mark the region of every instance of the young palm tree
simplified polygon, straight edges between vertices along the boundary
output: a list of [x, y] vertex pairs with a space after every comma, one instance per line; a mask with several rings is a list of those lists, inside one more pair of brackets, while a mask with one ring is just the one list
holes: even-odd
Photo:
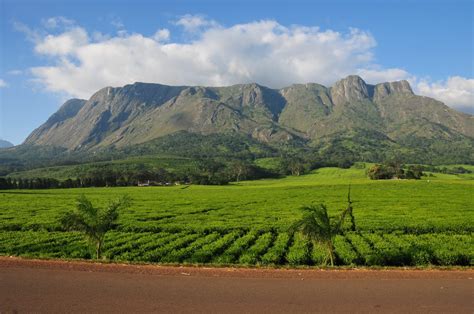
[[291, 233], [300, 232], [308, 239], [314, 243], [317, 243], [326, 248], [327, 252], [326, 258], [323, 264], [326, 265], [329, 259], [331, 266], [333, 266], [335, 257], [334, 250], [334, 239], [336, 235], [341, 233], [343, 229], [342, 227], [347, 215], [349, 215], [351, 222], [350, 230], [355, 231], [356, 228], [353, 213], [352, 202], [350, 196], [350, 188], [349, 186], [348, 199], [348, 207], [342, 212], [338, 222], [333, 226], [327, 211], [327, 207], [323, 204], [302, 207], [303, 216], [291, 226], [289, 230]]
[[101, 251], [105, 236], [108, 231], [112, 229], [118, 218], [120, 208], [125, 208], [129, 206], [130, 202], [129, 198], [125, 196], [114, 201], [111, 201], [106, 209], [101, 210], [93, 206], [91, 202], [82, 194], [77, 200], [76, 209], [73, 211], [65, 213], [61, 219], [61, 223], [64, 228], [70, 230], [79, 231], [85, 234], [90, 243], [95, 246], [96, 258], [99, 259], [101, 255]]
[[327, 249], [327, 257], [323, 264], [327, 264], [327, 259], [329, 259], [332, 267], [334, 264], [334, 256], [333, 239], [335, 235], [331, 225], [326, 206], [323, 204], [302, 207], [303, 213], [303, 217], [294, 223], [290, 228], [290, 232], [293, 233], [299, 231], [307, 238], [314, 243], [318, 243]]

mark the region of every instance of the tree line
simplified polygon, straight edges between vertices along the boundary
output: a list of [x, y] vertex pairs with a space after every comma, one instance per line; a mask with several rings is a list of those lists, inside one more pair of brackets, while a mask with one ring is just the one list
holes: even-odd
[[113, 166], [94, 166], [69, 178], [61, 180], [46, 177], [28, 178], [0, 177], [0, 189], [43, 189], [97, 187], [113, 187], [147, 185], [165, 186], [178, 184], [223, 185], [244, 180], [253, 180], [265, 178], [276, 178], [288, 175], [299, 176], [321, 167], [336, 166], [347, 168], [353, 164], [346, 161], [337, 161], [330, 163], [314, 158], [296, 155], [286, 155], [280, 157], [275, 169], [268, 169], [257, 166], [250, 160], [242, 160], [238, 159], [230, 160], [204, 159], [196, 160], [194, 166], [183, 169], [172, 171], [162, 168], [151, 168], [139, 163], [135, 168], [120, 169]]
[[472, 173], [472, 171], [463, 167], [459, 166], [449, 167], [451, 168], [443, 167], [439, 167], [431, 165], [409, 165], [407, 166], [399, 162], [395, 161], [391, 161], [381, 164], [377, 164], [373, 166], [369, 169], [367, 173], [370, 179], [376, 180], [391, 179], [421, 179], [425, 172], [439, 173], [448, 174], [467, 174]]
[[232, 181], [236, 181], [271, 177], [278, 175], [251, 164], [243, 162], [235, 162], [228, 167], [218, 162], [201, 162], [196, 169], [190, 169], [179, 172], [172, 172], [162, 168], [154, 169], [126, 170], [116, 170], [108, 168], [102, 169], [93, 169], [74, 178], [70, 178], [62, 180], [51, 178], [22, 178], [0, 177], [0, 189], [43, 189], [66, 188], [101, 187], [113, 187], [145, 185], [154, 185], [161, 186], [184, 184], [213, 185], [225, 185]]

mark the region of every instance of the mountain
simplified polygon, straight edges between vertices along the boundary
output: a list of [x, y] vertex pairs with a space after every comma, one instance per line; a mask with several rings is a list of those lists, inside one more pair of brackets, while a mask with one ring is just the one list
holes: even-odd
[[9, 148], [14, 146], [11, 142], [4, 140], [0, 139], [0, 149], [3, 148]]
[[453, 110], [435, 99], [415, 95], [407, 81], [390, 82], [373, 85], [366, 84], [360, 77], [351, 75], [337, 82], [329, 88], [319, 84], [297, 84], [280, 89], [273, 89], [256, 84], [242, 84], [225, 87], [169, 86], [159, 84], [137, 83], [118, 88], [108, 87], [99, 90], [88, 100], [73, 99], [68, 101], [41, 126], [26, 139], [24, 145], [44, 145], [64, 148], [70, 151], [83, 151], [114, 147], [119, 149], [148, 142], [167, 135], [182, 131], [199, 134], [241, 134], [270, 145], [298, 143], [322, 152], [334, 151], [356, 153], [359, 158], [369, 152], [373, 156], [381, 151], [392, 151], [415, 156], [429, 151], [433, 156], [454, 154], [463, 156], [468, 160], [474, 160], [474, 116]]

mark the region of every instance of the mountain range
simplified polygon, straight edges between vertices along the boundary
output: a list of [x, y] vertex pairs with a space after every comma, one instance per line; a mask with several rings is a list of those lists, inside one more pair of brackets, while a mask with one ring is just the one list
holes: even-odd
[[296, 84], [280, 89], [274, 89], [256, 84], [242, 84], [225, 87], [175, 86], [145, 83], [136, 83], [117, 88], [105, 87], [94, 94], [89, 100], [73, 99], [68, 101], [42, 125], [30, 134], [24, 144], [59, 147], [72, 151], [87, 151], [105, 148], [122, 148], [144, 143], [181, 131], [198, 134], [243, 135], [269, 145], [297, 144], [322, 151], [333, 150], [337, 147], [355, 151], [361, 156], [387, 150], [392, 150], [415, 156], [421, 152], [430, 152], [434, 155], [452, 154], [464, 156], [467, 161], [474, 160], [474, 116], [454, 110], [437, 100], [415, 94], [407, 81], [388, 82], [375, 85], [366, 84], [359, 76], [351, 75], [328, 87], [316, 83]]

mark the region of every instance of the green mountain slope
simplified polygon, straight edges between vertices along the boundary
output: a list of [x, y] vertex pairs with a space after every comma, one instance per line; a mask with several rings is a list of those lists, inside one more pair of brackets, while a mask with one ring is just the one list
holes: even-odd
[[[373, 160], [399, 155], [409, 160], [413, 159], [437, 162], [474, 162], [474, 116], [458, 112], [433, 99], [415, 95], [407, 81], [392, 82], [373, 85], [366, 84], [359, 76], [350, 76], [337, 82], [330, 88], [317, 84], [298, 84], [280, 89], [272, 89], [256, 84], [244, 84], [225, 87], [195, 87], [137, 83], [117, 88], [107, 87], [97, 92], [88, 100], [69, 100], [48, 121], [33, 132], [23, 145], [59, 147], [71, 152], [88, 152], [101, 150], [124, 149], [145, 143], [151, 143], [156, 139], [182, 131], [194, 134], [219, 136], [233, 134], [262, 143], [273, 148], [293, 146], [302, 147], [329, 156], [335, 153], [361, 159]], [[179, 151], [181, 147], [175, 146], [171, 150]]]

